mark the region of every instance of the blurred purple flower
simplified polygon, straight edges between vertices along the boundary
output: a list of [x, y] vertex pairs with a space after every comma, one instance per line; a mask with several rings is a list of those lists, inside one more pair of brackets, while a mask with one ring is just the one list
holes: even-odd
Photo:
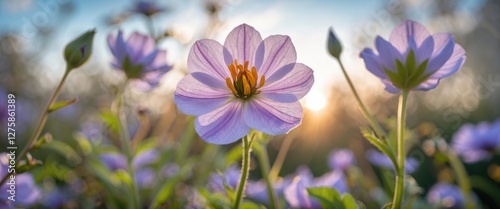
[[99, 156], [99, 158], [105, 166], [107, 166], [111, 171], [115, 171], [119, 169], [126, 170], [127, 170], [127, 160], [126, 156], [123, 155], [118, 153], [104, 153]]
[[[369, 150], [368, 150], [366, 154], [366, 158], [374, 165], [394, 170], [394, 166], [389, 157], [382, 153], [371, 149]], [[405, 172], [407, 173], [411, 173], [415, 172], [418, 168], [419, 167], [419, 163], [416, 159], [412, 158], [406, 158], [405, 168]]]
[[229, 187], [230, 187], [234, 189], [236, 188], [239, 182], [240, 173], [239, 169], [236, 168], [236, 166], [231, 166], [225, 170], [222, 176], [218, 173], [214, 173], [210, 175], [208, 184], [208, 188], [213, 192], [221, 192], [225, 193], [224, 181]]
[[156, 173], [153, 169], [149, 168], [144, 168], [136, 170], [135, 175], [135, 181], [140, 188], [149, 188], [154, 186], [157, 182], [157, 178]]
[[389, 42], [378, 36], [376, 39], [375, 44], [378, 54], [369, 48], [365, 48], [359, 55], [364, 61], [367, 69], [382, 80], [385, 85], [385, 89], [391, 93], [398, 93], [400, 89], [413, 90], [423, 90], [425, 91], [436, 88], [439, 83], [440, 79], [448, 77], [455, 73], [463, 64], [466, 58], [464, 49], [459, 45], [455, 43], [453, 37], [448, 33], [438, 33], [431, 35], [424, 26], [411, 20], [407, 20], [395, 28], [390, 35]]
[[[269, 205], [270, 204], [269, 197], [265, 181], [264, 180], [254, 181], [249, 180], [246, 189], [245, 193], [249, 198], [265, 205]], [[291, 182], [291, 178], [284, 178], [272, 182], [272, 186], [275, 193], [278, 198], [282, 197], [285, 187], [289, 185]]]
[[334, 170], [339, 169], [344, 171], [348, 169], [350, 167], [355, 164], [355, 159], [353, 154], [351, 150], [347, 149], [341, 149], [339, 150], [334, 150], [329, 154], [328, 163], [330, 169]]
[[135, 156], [132, 162], [132, 165], [134, 169], [139, 169], [144, 167], [148, 165], [149, 164], [155, 163], [157, 161], [159, 153], [157, 150], [153, 149], [149, 149], [141, 152]]
[[346, 180], [344, 174], [339, 170], [335, 171], [331, 171], [318, 178], [314, 179], [309, 169], [299, 168], [298, 174], [289, 185], [285, 188], [284, 193], [285, 198], [287, 202], [291, 208], [321, 208], [321, 205], [316, 200], [308, 196], [307, 188], [320, 187], [324, 187], [335, 188], [338, 192], [342, 194], [348, 192], [348, 188]]
[[158, 3], [155, 1], [150, 0], [150, 1], [141, 0], [137, 2], [136, 3], [134, 7], [133, 6], [132, 12], [142, 14], [146, 16], [151, 16], [158, 13], [163, 12], [167, 10], [168, 9], [160, 6], [156, 4]]
[[[31, 174], [27, 173], [24, 173], [15, 175], [15, 189], [13, 190], [15, 193], [15, 200], [14, 204], [8, 199], [11, 195], [10, 191], [13, 184], [10, 184], [10, 179], [0, 187], [0, 207], [5, 205], [7, 209], [11, 206], [21, 207], [19, 206], [27, 207], [35, 203], [40, 199], [41, 195], [40, 190], [36, 187], [34, 179]], [[0, 173], [2, 177], [7, 174], [8, 170], [9, 162], [9, 155], [6, 153], [0, 153]]]
[[55, 188], [47, 192], [46, 190], [44, 193], [42, 201], [41, 199], [41, 204], [49, 208], [62, 208], [71, 198], [68, 192], [64, 189]]
[[243, 24], [231, 30], [223, 45], [213, 40], [207, 39], [198, 40], [192, 47], [188, 59], [188, 69], [190, 73], [179, 82], [174, 96], [175, 102], [180, 110], [187, 114], [196, 116], [195, 127], [198, 134], [208, 143], [221, 144], [231, 143], [245, 136], [252, 128], [270, 135], [285, 134], [300, 124], [303, 116], [302, 108], [298, 100], [307, 94], [314, 82], [313, 71], [304, 64], [296, 63], [296, 52], [289, 36], [274, 35], [262, 40], [260, 33], [250, 26]]
[[427, 194], [427, 200], [430, 204], [436, 208], [449, 209], [461, 209], [465, 208], [465, 202], [463, 194], [461, 190], [458, 186], [446, 183], [437, 183], [431, 188]]
[[160, 170], [160, 177], [163, 178], [168, 178], [172, 177], [181, 171], [178, 165], [171, 163], [173, 164], [168, 164], [163, 166]]
[[110, 34], [108, 36], [108, 44], [115, 59], [112, 63], [113, 67], [123, 70], [129, 79], [132, 79], [135, 85], [146, 92], [159, 85], [161, 77], [171, 69], [171, 66], [166, 63], [166, 51], [157, 49], [155, 45], [155, 41], [152, 37], [135, 32], [125, 41], [124, 40], [122, 31], [119, 31], [117, 37]]
[[483, 160], [490, 159], [495, 153], [499, 151], [500, 147], [500, 119], [490, 124], [485, 122], [481, 123], [476, 126], [470, 124], [466, 124], [461, 127], [454, 135], [451, 143], [452, 148], [462, 157], [464, 161], [470, 163], [474, 163]]

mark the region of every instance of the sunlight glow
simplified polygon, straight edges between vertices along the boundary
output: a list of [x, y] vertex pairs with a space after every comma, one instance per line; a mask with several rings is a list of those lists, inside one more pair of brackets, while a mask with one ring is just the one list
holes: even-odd
[[309, 109], [316, 112], [320, 111], [325, 108], [327, 104], [327, 100], [325, 95], [323, 93], [315, 91], [311, 91], [307, 96], [305, 106]]

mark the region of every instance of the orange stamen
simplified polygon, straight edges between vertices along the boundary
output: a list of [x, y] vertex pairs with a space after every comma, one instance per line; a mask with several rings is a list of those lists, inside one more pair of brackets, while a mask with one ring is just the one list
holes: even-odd
[[235, 88], [233, 84], [233, 81], [232, 83], [230, 78], [226, 78], [226, 83], [228, 87], [232, 92], [234, 95], [238, 95], [238, 93]]

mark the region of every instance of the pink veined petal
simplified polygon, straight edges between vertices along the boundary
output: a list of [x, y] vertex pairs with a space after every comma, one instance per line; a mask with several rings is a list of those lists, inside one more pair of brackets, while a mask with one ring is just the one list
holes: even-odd
[[[245, 61], [249, 61], [250, 66], [254, 66], [254, 62], [255, 58], [254, 57], [258, 47], [262, 40], [260, 33], [252, 27], [246, 24], [242, 24], [232, 30], [225, 39], [224, 46], [232, 56], [232, 58], [238, 60], [239, 63], [244, 63]], [[226, 65], [231, 63], [235, 60], [226, 60]]]
[[408, 20], [402, 23], [395, 27], [390, 36], [389, 40], [398, 51], [402, 54], [406, 54], [407, 50], [410, 45], [411, 39], [413, 39], [414, 43], [417, 47], [421, 46], [425, 39], [430, 36], [429, 32], [424, 26], [417, 22]]
[[430, 78], [444, 78], [448, 77], [456, 72], [461, 68], [465, 61], [466, 57], [465, 51], [460, 45], [456, 44], [454, 46], [453, 53], [446, 63], [437, 71], [430, 76]]
[[382, 64], [384, 67], [393, 72], [397, 72], [396, 64], [396, 59], [401, 60], [399, 61], [404, 61], [404, 60], [400, 52], [390, 43], [385, 40], [379, 36], [377, 36], [375, 44], [378, 52], [379, 54], [379, 60]]
[[237, 100], [232, 101], [206, 114], [197, 117], [195, 121], [195, 128], [197, 132], [201, 138], [209, 143], [218, 144], [228, 144], [234, 142], [243, 137], [250, 131], [250, 127], [245, 124], [245, 120], [243, 119], [242, 102]]
[[196, 79], [191, 75], [187, 75], [178, 83], [177, 88], [174, 94], [174, 100], [177, 106], [180, 110], [186, 114], [196, 116], [205, 114], [210, 112], [224, 105], [230, 101], [233, 96], [231, 92], [227, 90], [212, 88], [202, 83]]
[[294, 46], [291, 41], [290, 37], [282, 35], [274, 35], [266, 38], [261, 44], [263, 44], [264, 50], [262, 65], [256, 65], [257, 70], [260, 75], [265, 75], [267, 79], [278, 70], [284, 66], [288, 64], [296, 62], [296, 51]]
[[274, 135], [283, 134], [287, 133], [294, 128], [298, 126], [301, 123], [303, 111], [299, 101], [288, 103], [283, 103], [277, 102], [264, 98], [256, 98], [250, 100], [245, 104], [244, 111], [244, 118], [246, 122], [250, 127], [267, 134]]
[[433, 35], [435, 46], [434, 44], [434, 49], [432, 55], [429, 60], [429, 62], [426, 69], [425, 74], [431, 74], [437, 71], [449, 60], [453, 53], [455, 44], [453, 38], [451, 34], [445, 33], [437, 33]]
[[430, 90], [436, 88], [439, 83], [440, 79], [434, 79], [430, 78], [428, 79], [413, 89], [414, 90], [421, 90], [425, 91]]
[[[314, 82], [314, 77], [312, 69], [305, 65], [301, 63], [294, 64], [290, 64], [290, 67], [285, 66], [282, 70], [279, 70], [269, 77], [266, 81], [265, 85], [259, 89], [262, 96], [275, 101], [282, 102], [293, 102], [297, 101], [303, 97], [308, 93]], [[281, 71], [286, 71], [286, 74], [281, 73]], [[292, 70], [288, 70], [289, 67]]]
[[196, 72], [200, 72], [208, 74], [222, 81], [225, 81], [225, 78], [230, 77], [230, 72], [224, 60], [223, 54], [224, 48], [221, 44], [216, 41], [208, 39], [203, 39], [195, 42], [192, 47], [189, 53], [188, 58], [188, 69], [190, 73]]
[[123, 34], [121, 30], [120, 30], [115, 38], [112, 34], [109, 34], [108, 37], [108, 43], [110, 47], [112, 53], [120, 63], [122, 62], [126, 55], [126, 44], [123, 38]]
[[366, 68], [372, 73], [378, 77], [382, 79], [387, 79], [387, 76], [383, 69], [382, 65], [379, 60], [378, 56], [374, 53], [372, 49], [368, 48], [365, 48], [360, 54], [360, 56], [364, 61]]
[[137, 62], [143, 57], [149, 54], [154, 50], [155, 46], [155, 42], [153, 38], [149, 36], [140, 34], [141, 33], [135, 32], [127, 39], [128, 52], [133, 63]]

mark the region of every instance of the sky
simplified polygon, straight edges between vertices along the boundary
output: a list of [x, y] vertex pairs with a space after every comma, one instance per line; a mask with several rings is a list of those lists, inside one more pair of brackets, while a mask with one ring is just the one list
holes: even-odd
[[[397, 5], [398, 1], [370, 0], [251, 0], [226, 0], [227, 4], [220, 16], [226, 21], [225, 25], [214, 38], [222, 43], [229, 32], [239, 24], [246, 23], [257, 29], [264, 38], [270, 35], [279, 34], [289, 35], [297, 51], [297, 61], [306, 64], [314, 70], [316, 80], [309, 97], [316, 97], [311, 104], [320, 103], [327, 95], [325, 89], [330, 89], [335, 83], [345, 83], [337, 63], [326, 51], [326, 40], [328, 29], [332, 27], [344, 46], [342, 59], [348, 70], [354, 77], [359, 76], [364, 77], [364, 85], [373, 85], [374, 88], [383, 89], [378, 80], [364, 69], [362, 60], [358, 56], [360, 49], [351, 43], [362, 33], [369, 35], [379, 33], [386, 38], [394, 24], [389, 14], [392, 10], [391, 6]], [[99, 62], [109, 63], [112, 58], [106, 44], [106, 36], [110, 33], [115, 33], [119, 29], [124, 30], [126, 35], [137, 30], [146, 33], [147, 29], [141, 17], [132, 17], [118, 27], [110, 27], [103, 22], [106, 18], [130, 9], [133, 4], [133, 0], [0, 0], [0, 32], [16, 31], [28, 41], [33, 40], [44, 26], [55, 24], [62, 25], [57, 30], [54, 39], [58, 40], [47, 50], [45, 62], [57, 70], [64, 69], [64, 63], [61, 57], [61, 50], [67, 42], [77, 35], [92, 28], [96, 28], [95, 46], [96, 56]], [[160, 14], [154, 17], [154, 23], [157, 28], [172, 28], [188, 37], [194, 37], [206, 23], [206, 15], [203, 11], [203, 5], [205, 1], [197, 0], [188, 1], [184, 0], [159, 1], [159, 4], [171, 8], [171, 12]], [[183, 50], [183, 46], [176, 42], [167, 40], [160, 45], [168, 51], [167, 60], [172, 63], [186, 60], [187, 50]], [[66, 19], [60, 20], [62, 9], [62, 5], [70, 1], [74, 3], [73, 14]], [[479, 1], [468, 1], [464, 6], [467, 11], [476, 8]], [[426, 21], [425, 12], [414, 12], [414, 18], [418, 21]], [[387, 5], [387, 2], [395, 3]], [[367, 41], [373, 45], [373, 41]]]

